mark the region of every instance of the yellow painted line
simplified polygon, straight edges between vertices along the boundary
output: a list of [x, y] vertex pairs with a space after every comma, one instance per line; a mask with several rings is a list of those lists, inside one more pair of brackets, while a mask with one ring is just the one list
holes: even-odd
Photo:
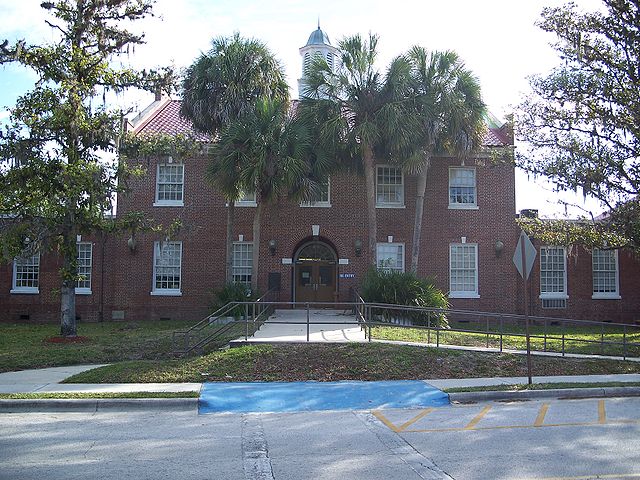
[[472, 430], [482, 419], [489, 411], [491, 408], [490, 404], [484, 408], [476, 417], [472, 419], [466, 427], [464, 427], [464, 430]]
[[[578, 422], [574, 423], [543, 424], [538, 427], [530, 425], [510, 425], [502, 426], [480, 427], [473, 428], [474, 431], [485, 430], [512, 429], [543, 428], [541, 427], [589, 427], [587, 426], [596, 427], [604, 425], [597, 422]], [[456, 431], [460, 432], [470, 430], [472, 430], [466, 427], [462, 428], [459, 427], [455, 428], [425, 429], [405, 430], [404, 433], [443, 432], [452, 432]], [[635, 424], [639, 424], [640, 420], [617, 420], [613, 421], [608, 421], [605, 425]]]
[[550, 404], [548, 403], [544, 403], [541, 407], [536, 419], [534, 423], [534, 427], [539, 427], [543, 426], [544, 420], [548, 410]]
[[399, 432], [399, 429], [384, 416], [381, 412], [376, 410], [377, 411], [372, 411], [372, 414], [377, 418], [385, 425], [393, 431], [397, 433]]
[[411, 419], [398, 427], [398, 431], [404, 431], [405, 429], [413, 424], [419, 420], [423, 418], [434, 410], [433, 408], [427, 408]]
[[594, 474], [585, 476], [563, 477], [551, 477], [539, 478], [536, 480], [591, 480], [596, 478], [599, 479], [619, 479], [636, 478], [640, 478], [640, 473], [635, 473], [631, 474]]
[[606, 417], [605, 400], [603, 399], [599, 401], [598, 406], [598, 423], [601, 424], [606, 424]]

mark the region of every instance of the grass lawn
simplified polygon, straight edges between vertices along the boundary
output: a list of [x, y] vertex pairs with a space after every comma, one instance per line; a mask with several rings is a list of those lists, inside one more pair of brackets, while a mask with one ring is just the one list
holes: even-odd
[[[562, 352], [562, 338], [563, 332], [565, 337], [564, 346], [566, 353], [623, 356], [624, 350], [623, 345], [599, 345], [599, 341], [623, 343], [623, 336], [627, 344], [626, 355], [630, 357], [640, 357], [640, 328], [628, 326], [626, 336], [621, 327], [608, 326], [603, 328], [599, 326], [569, 327], [564, 328], [560, 325], [550, 325], [546, 327], [538, 325], [531, 325], [531, 350], [555, 352]], [[416, 328], [403, 328], [391, 326], [372, 326], [372, 337], [380, 339], [416, 342], [421, 343], [436, 343], [436, 331]], [[446, 330], [440, 330], [439, 335], [441, 344], [500, 348], [500, 335], [494, 334], [475, 333]], [[503, 349], [526, 350], [526, 340], [524, 336], [524, 327], [504, 324]], [[452, 329], [472, 330], [478, 332], [486, 331], [487, 323], [465, 322], [451, 322]], [[491, 331], [496, 332], [500, 327], [494, 322], [489, 325]], [[547, 337], [545, 342], [545, 332]]]
[[[117, 383], [235, 381], [306, 381], [422, 379], [510, 376], [526, 376], [526, 358], [522, 355], [446, 350], [431, 348], [381, 344], [354, 344], [326, 344], [264, 345], [247, 346], [209, 353], [201, 357], [159, 361], [148, 360], [124, 362], [88, 371], [67, 379], [65, 383]], [[564, 358], [533, 357], [533, 371], [535, 376], [558, 375], [640, 373], [640, 363], [605, 360], [583, 360]]]
[[46, 399], [129, 399], [152, 398], [199, 398], [199, 392], [191, 392], [44, 392], [22, 393], [0, 393], [0, 399], [23, 400]]
[[[74, 343], [54, 343], [49, 340], [59, 334], [60, 325], [48, 324], [44, 325], [28, 324], [0, 324], [0, 372], [68, 365], [106, 363], [127, 360], [154, 360], [171, 358], [172, 342], [171, 335], [173, 331], [190, 327], [195, 321], [152, 321], [147, 322], [124, 322], [80, 323], [78, 327], [78, 336], [86, 337], [86, 341]], [[209, 348], [216, 348], [241, 335], [240, 331], [234, 331]]]
[[587, 383], [580, 383], [564, 382], [562, 383], [535, 383], [531, 385], [525, 384], [498, 385], [470, 387], [459, 387], [444, 389], [442, 390], [448, 393], [467, 392], [500, 391], [512, 391], [535, 390], [563, 389], [576, 388], [595, 388], [618, 387], [640, 387], [640, 382], [609, 382]]

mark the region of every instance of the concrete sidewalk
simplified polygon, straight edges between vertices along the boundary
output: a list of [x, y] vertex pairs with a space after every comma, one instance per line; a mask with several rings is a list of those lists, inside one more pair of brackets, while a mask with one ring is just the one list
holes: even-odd
[[309, 322], [307, 326], [307, 310], [294, 309], [290, 310], [276, 310], [254, 335], [245, 340], [241, 338], [232, 342], [231, 345], [254, 343], [295, 343], [307, 341], [307, 327], [309, 331], [309, 343], [327, 343], [366, 342], [365, 332], [357, 322], [355, 316], [340, 310], [322, 309], [309, 309]]
[[106, 365], [81, 365], [79, 366], [70, 366], [0, 373], [0, 393], [34, 393], [57, 392], [80, 392], [84, 393], [107, 392], [186, 392], [199, 391], [202, 383], [133, 383], [111, 384], [64, 384], [60, 382], [73, 375]]
[[[111, 384], [65, 384], [59, 383], [68, 377], [104, 365], [82, 365], [80, 366], [60, 367], [4, 373], [0, 373], [0, 393], [60, 392], [189, 392], [200, 391], [203, 383], [133, 383]], [[496, 377], [494, 378], [447, 379], [424, 379], [423, 381], [439, 389], [461, 387], [484, 386], [527, 383], [527, 377]], [[612, 382], [640, 382], [640, 374], [618, 374], [613, 375], [554, 376], [550, 377], [533, 377], [534, 383], [589, 383]]]

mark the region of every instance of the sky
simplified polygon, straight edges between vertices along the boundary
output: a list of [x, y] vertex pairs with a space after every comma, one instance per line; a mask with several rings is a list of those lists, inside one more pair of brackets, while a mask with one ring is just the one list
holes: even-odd
[[[371, 32], [379, 35], [379, 68], [383, 71], [391, 59], [417, 44], [432, 50], [455, 50], [480, 80], [485, 102], [493, 114], [502, 119], [514, 110], [528, 87], [528, 76], [547, 72], [560, 61], [550, 45], [555, 37], [540, 30], [535, 24], [544, 6], [557, 6], [566, 2], [559, 0], [450, 0], [445, 2], [430, 0], [398, 0], [394, 2], [371, 0], [304, 2], [289, 0], [157, 0], [154, 10], [155, 17], [131, 26], [133, 30], [144, 31], [147, 44], [137, 47], [125, 60], [142, 69], [171, 64], [180, 69], [187, 67], [202, 53], [208, 50], [212, 38], [237, 33], [264, 41], [280, 60], [285, 68], [293, 97], [297, 96], [297, 81], [301, 72], [301, 59], [298, 51], [319, 23], [334, 45], [344, 36]], [[56, 33], [44, 23], [47, 13], [39, 7], [41, 0], [0, 0], [0, 37], [11, 40], [24, 39], [30, 44], [55, 41]], [[584, 203], [581, 196], [571, 195], [557, 196], [550, 184], [528, 178], [526, 172], [516, 171], [516, 209], [537, 208], [543, 217], [575, 216], [584, 212], [557, 204], [558, 197], [598, 214], [601, 210], [595, 202]], [[0, 66], [0, 121], [8, 116], [7, 107], [15, 104], [16, 97], [32, 88], [35, 76], [17, 66]], [[122, 105], [133, 105], [141, 110], [153, 100], [150, 93], [136, 92], [115, 100]], [[600, 8], [600, 0], [575, 0], [585, 11]]]

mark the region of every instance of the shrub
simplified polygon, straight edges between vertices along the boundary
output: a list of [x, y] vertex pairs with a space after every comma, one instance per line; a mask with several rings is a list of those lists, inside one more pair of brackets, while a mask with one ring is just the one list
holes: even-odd
[[[212, 307], [214, 312], [231, 302], [243, 302], [252, 301], [258, 298], [257, 296], [253, 295], [249, 286], [241, 283], [226, 283], [222, 289], [214, 292], [214, 297]], [[236, 320], [240, 318], [244, 315], [244, 306], [238, 306], [224, 315], [226, 316], [233, 316]]]
[[[450, 306], [446, 294], [436, 287], [431, 279], [421, 279], [411, 272], [402, 272], [388, 271], [372, 268], [367, 273], [362, 284], [362, 297], [366, 302], [446, 309]], [[382, 315], [385, 320], [396, 319], [411, 320], [413, 324], [426, 325], [431, 319], [431, 325], [437, 324], [442, 327], [448, 327], [447, 319], [444, 313], [433, 313], [429, 315], [425, 312], [418, 311], [414, 312], [391, 309], [375, 309], [374, 313]]]

